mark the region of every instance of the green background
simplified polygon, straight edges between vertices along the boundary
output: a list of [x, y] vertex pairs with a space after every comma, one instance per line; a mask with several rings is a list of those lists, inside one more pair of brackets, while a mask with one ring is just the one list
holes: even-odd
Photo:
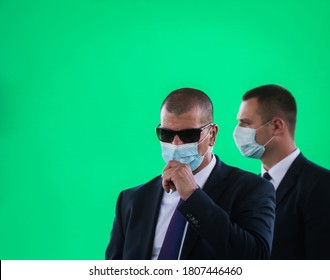
[[298, 104], [297, 145], [307, 157], [330, 169], [329, 125], [330, 77], [330, 1], [251, 0], [223, 1], [166, 0], [162, 1], [132, 0], [66, 0], [32, 1], [0, 0], [0, 259], [103, 259], [113, 220], [116, 200], [119, 191], [142, 183], [159, 174], [164, 166], [154, 128], [159, 124], [159, 106], [169, 92], [180, 87], [194, 87], [205, 91], [213, 100], [215, 107], [215, 121], [220, 127], [215, 151], [224, 162], [258, 173], [261, 166], [257, 160], [243, 158], [235, 146], [232, 135], [242, 94], [253, 87], [269, 83], [281, 84], [294, 94]]

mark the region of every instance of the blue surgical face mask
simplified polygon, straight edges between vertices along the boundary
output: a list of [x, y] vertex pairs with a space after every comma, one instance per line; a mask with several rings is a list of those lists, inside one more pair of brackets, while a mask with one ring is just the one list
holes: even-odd
[[243, 155], [247, 157], [260, 159], [264, 153], [266, 145], [267, 145], [273, 140], [274, 136], [273, 135], [269, 141], [268, 141], [263, 145], [258, 144], [255, 139], [256, 137], [256, 131], [261, 128], [268, 124], [270, 121], [257, 128], [257, 129], [238, 126], [237, 125], [234, 131], [234, 138], [236, 145], [241, 153]]
[[202, 141], [198, 142], [184, 144], [178, 145], [170, 144], [172, 143], [161, 142], [162, 152], [163, 159], [164, 159], [167, 164], [171, 160], [180, 162], [189, 165], [190, 169], [193, 171], [197, 169], [201, 164], [203, 160], [205, 155], [208, 151], [208, 150], [201, 156], [198, 152], [198, 145], [201, 143], [206, 139], [209, 134], [207, 135], [206, 135]]

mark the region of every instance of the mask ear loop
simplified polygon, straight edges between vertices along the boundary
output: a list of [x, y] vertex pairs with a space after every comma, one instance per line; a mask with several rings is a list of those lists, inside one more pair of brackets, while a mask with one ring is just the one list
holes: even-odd
[[[271, 140], [269, 140], [263, 145], [261, 146], [265, 147], [274, 139], [275, 135], [274, 135], [269, 139]], [[263, 127], [270, 123], [272, 120], [269, 121], [262, 125], [258, 128], [255, 130], [258, 130]]]
[[[211, 128], [206, 136], [199, 142], [198, 143], [197, 145], [202, 144], [200, 143], [204, 142], [205, 139], [209, 136], [211, 131], [212, 131], [213, 127], [211, 127]], [[208, 146], [208, 148], [204, 154], [202, 155], [203, 159], [204, 157], [207, 153], [209, 150], [210, 146]]]
[[209, 131], [207, 135], [200, 141], [199, 140], [198, 145], [202, 143], [203, 141], [204, 143], [204, 141], [207, 137], [208, 135], [209, 137], [211, 130], [214, 128], [212, 127]]
[[266, 142], [263, 146], [264, 147], [265, 147], [274, 139], [275, 135], [273, 135], [270, 140]]
[[263, 124], [257, 128], [255, 129], [258, 130], [263, 127], [270, 123], [272, 120], [269, 121], [264, 124]]

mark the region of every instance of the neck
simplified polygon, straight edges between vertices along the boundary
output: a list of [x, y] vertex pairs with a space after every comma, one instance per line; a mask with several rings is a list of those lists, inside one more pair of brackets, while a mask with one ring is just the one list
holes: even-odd
[[207, 151], [207, 152], [204, 157], [204, 159], [200, 166], [195, 170], [193, 171], [193, 175], [197, 174], [200, 171], [204, 168], [211, 162], [212, 158], [213, 154], [212, 156], [212, 151]]
[[272, 149], [266, 150], [265, 153], [261, 159], [263, 166], [266, 170], [270, 169], [279, 162], [286, 157], [296, 150], [296, 146], [293, 140], [286, 142], [285, 144], [285, 141], [283, 145], [280, 145], [280, 144], [276, 147], [272, 147]]

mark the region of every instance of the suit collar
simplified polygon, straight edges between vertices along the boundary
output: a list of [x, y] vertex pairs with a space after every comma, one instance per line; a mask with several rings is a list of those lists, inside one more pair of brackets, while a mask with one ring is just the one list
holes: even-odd
[[[225, 163], [221, 162], [219, 158], [216, 155], [216, 164], [211, 173], [204, 186], [203, 190], [212, 200], [217, 201], [228, 184], [225, 181], [228, 176], [229, 176], [230, 172], [230, 168]], [[199, 238], [199, 236], [194, 229], [188, 226], [181, 254], [180, 259], [187, 259], [196, 242]]]
[[225, 179], [229, 176], [229, 172], [230, 168], [224, 163], [220, 161], [220, 160], [216, 155], [216, 164], [207, 180], [203, 189], [205, 193], [207, 193], [213, 200], [217, 200], [221, 195], [221, 194], [225, 189], [226, 184], [224, 184]]
[[276, 190], [287, 172], [294, 161], [300, 153], [299, 147], [287, 156], [278, 162], [272, 167], [268, 170], [264, 169], [264, 165], [261, 165], [261, 174], [264, 174], [266, 171], [271, 177], [271, 182], [274, 186]]
[[285, 196], [291, 189], [295, 187], [297, 179], [297, 177], [301, 174], [302, 170], [303, 167], [307, 160], [304, 156], [300, 153], [297, 157], [293, 162], [284, 176], [276, 191], [276, 208], [279, 205]]
[[144, 209], [143, 217], [144, 218], [140, 220], [141, 226], [140, 228], [144, 228], [144, 230], [140, 231], [144, 236], [136, 236], [136, 242], [140, 242], [139, 248], [143, 249], [139, 252], [140, 256], [135, 259], [151, 259], [153, 244], [155, 233], [160, 207], [162, 197], [163, 193], [162, 182], [160, 175], [149, 182], [144, 185], [145, 191], [145, 195], [149, 198], [154, 198], [148, 200], [148, 207], [141, 205], [141, 209]]

